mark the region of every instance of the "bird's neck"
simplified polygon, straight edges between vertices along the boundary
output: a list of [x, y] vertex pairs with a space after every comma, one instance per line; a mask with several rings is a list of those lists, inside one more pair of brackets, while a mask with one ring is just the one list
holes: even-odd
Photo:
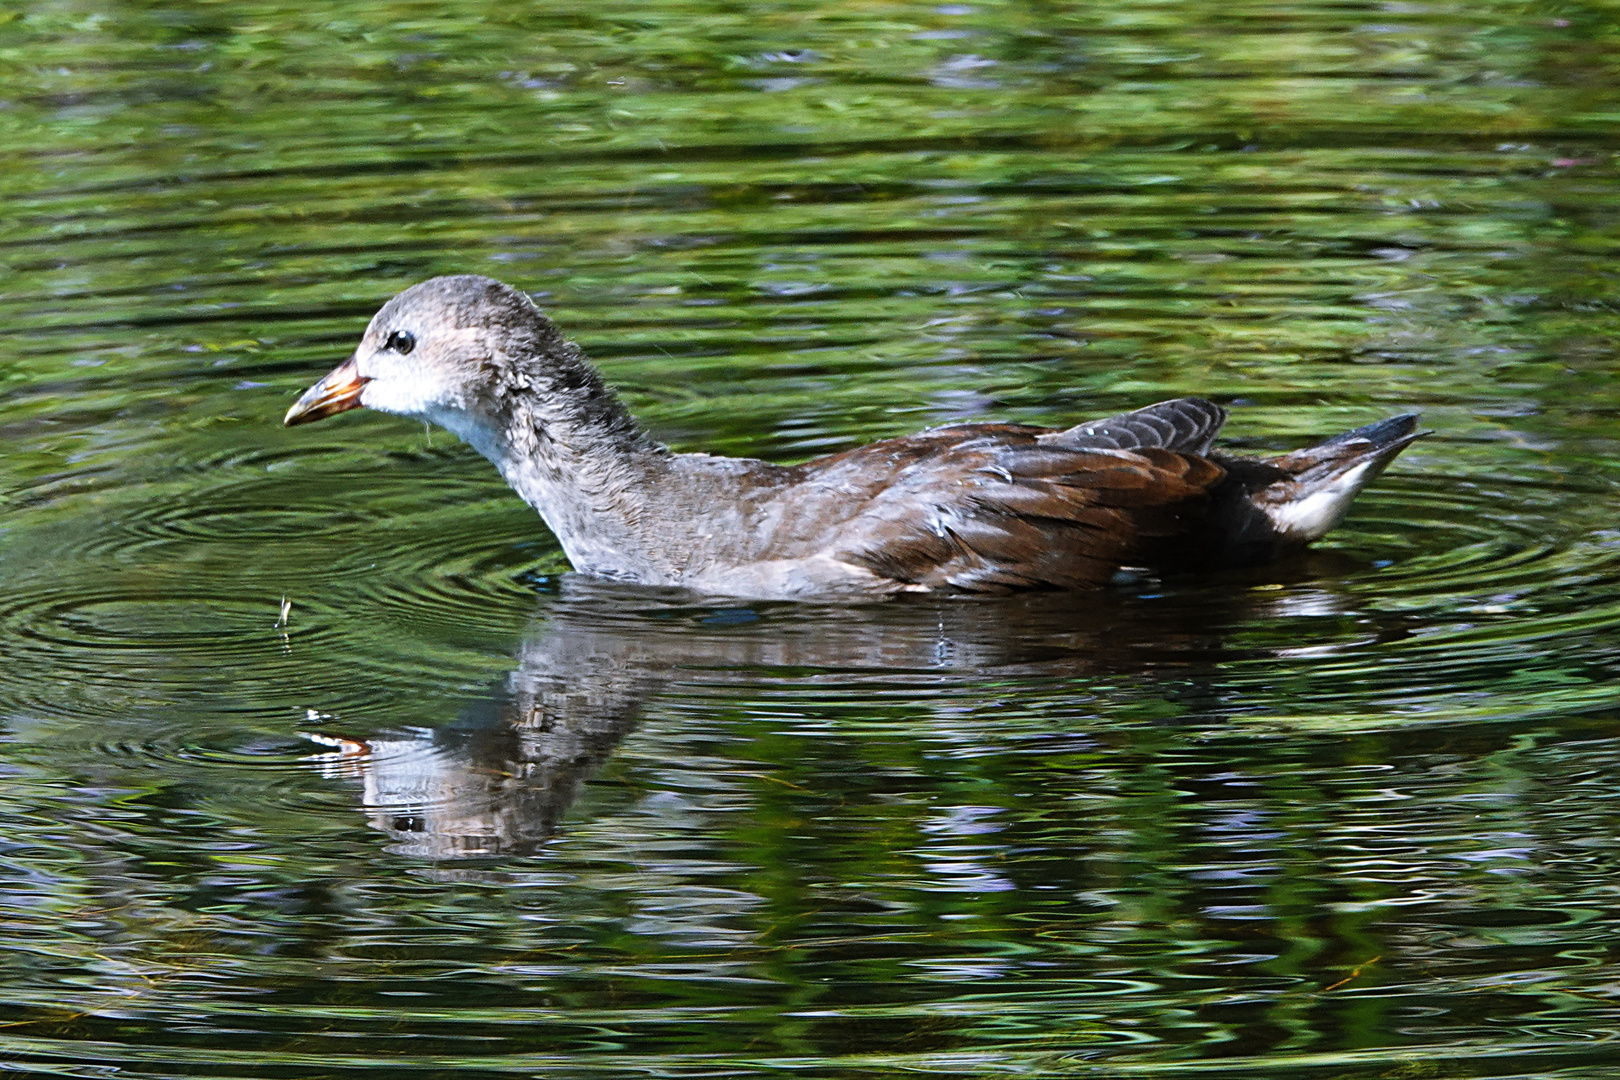
[[659, 494], [659, 476], [668, 469], [669, 452], [645, 435], [572, 344], [562, 342], [552, 348], [568, 350], [561, 364], [555, 350], [544, 369], [513, 365], [476, 412], [440, 420], [492, 462], [515, 492], [540, 513], [577, 571], [642, 580], [657, 573], [645, 522]]

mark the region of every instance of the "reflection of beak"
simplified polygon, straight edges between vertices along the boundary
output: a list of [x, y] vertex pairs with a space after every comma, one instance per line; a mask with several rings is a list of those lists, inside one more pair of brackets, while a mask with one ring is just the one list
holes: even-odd
[[284, 418], [284, 425], [289, 426], [315, 421], [340, 412], [359, 407], [361, 390], [370, 379], [359, 375], [355, 358], [351, 357], [307, 390], [290, 408]]

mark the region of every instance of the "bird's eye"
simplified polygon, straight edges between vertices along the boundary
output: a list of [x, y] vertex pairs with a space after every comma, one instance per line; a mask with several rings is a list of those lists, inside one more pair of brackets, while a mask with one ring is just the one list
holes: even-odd
[[415, 338], [409, 333], [402, 330], [394, 330], [387, 338], [384, 345], [385, 350], [392, 351], [402, 355], [410, 353], [415, 346]]

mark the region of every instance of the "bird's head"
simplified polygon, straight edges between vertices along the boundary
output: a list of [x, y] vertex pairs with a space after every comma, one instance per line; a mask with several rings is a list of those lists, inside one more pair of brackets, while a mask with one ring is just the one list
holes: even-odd
[[474, 275], [436, 277], [404, 290], [387, 302], [373, 317], [353, 355], [302, 394], [283, 418], [287, 426], [307, 423], [360, 406], [435, 422], [467, 438], [466, 428], [486, 418], [494, 404], [490, 397], [510, 382], [517, 357], [543, 356], [560, 341], [554, 328], [526, 294], [492, 279]]

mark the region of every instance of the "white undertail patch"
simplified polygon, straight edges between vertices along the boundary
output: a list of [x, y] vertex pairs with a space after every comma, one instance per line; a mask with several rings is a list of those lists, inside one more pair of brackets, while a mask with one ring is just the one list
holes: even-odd
[[1316, 540], [1327, 533], [1341, 521], [1355, 497], [1370, 477], [1368, 473], [1373, 464], [1370, 460], [1359, 463], [1333, 479], [1326, 485], [1311, 491], [1301, 498], [1277, 505], [1266, 506], [1264, 510], [1280, 534], [1307, 542]]

